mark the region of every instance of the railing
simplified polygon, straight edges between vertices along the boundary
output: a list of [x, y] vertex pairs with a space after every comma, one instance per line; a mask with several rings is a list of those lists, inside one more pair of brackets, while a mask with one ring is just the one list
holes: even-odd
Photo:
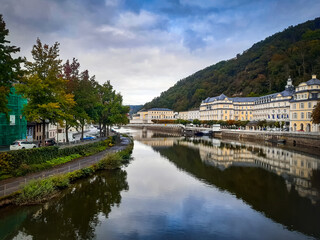
[[[62, 166], [53, 168], [43, 172], [33, 174], [27, 177], [19, 177], [16, 181], [10, 182], [3, 184], [0, 185], [0, 197], [2, 197], [10, 194], [15, 192], [20, 189], [26, 184], [32, 180], [45, 178], [51, 176], [75, 171], [91, 165], [94, 163], [98, 162], [101, 158], [101, 156], [97, 156], [93, 157], [88, 157], [88, 159], [79, 160], [78, 162], [73, 163], [69, 163], [69, 165], [67, 166]], [[115, 150], [110, 150], [109, 154], [110, 153], [114, 153], [120, 151], [120, 149], [113, 149]]]

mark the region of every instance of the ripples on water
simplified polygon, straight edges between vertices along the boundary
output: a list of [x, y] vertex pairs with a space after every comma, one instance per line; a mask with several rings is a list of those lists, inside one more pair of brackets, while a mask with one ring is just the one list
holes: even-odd
[[72, 189], [68, 189], [60, 197], [40, 206], [24, 207], [12, 207], [0, 210], [0, 239], [177, 239], [312, 239], [320, 237], [320, 205], [319, 194], [320, 188], [319, 157], [304, 154], [275, 147], [269, 147], [251, 143], [243, 143], [210, 139], [189, 139], [152, 132], [142, 132], [137, 130], [133, 133], [136, 139], [131, 164], [117, 171], [102, 172], [88, 179], [77, 182]]

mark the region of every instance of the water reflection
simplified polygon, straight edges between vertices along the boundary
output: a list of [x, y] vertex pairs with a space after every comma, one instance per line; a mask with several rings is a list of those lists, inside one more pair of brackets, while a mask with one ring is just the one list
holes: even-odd
[[[100, 224], [102, 219], [107, 219], [109, 214], [114, 206], [119, 206], [121, 202], [121, 191], [128, 190], [128, 184], [126, 178], [126, 172], [122, 170], [109, 172], [102, 172], [88, 180], [81, 181], [75, 185], [73, 189], [67, 190], [62, 197], [53, 200], [41, 206], [25, 208], [17, 210], [18, 214], [12, 214], [12, 209], [7, 209], [1, 212], [1, 216], [5, 216], [6, 212], [10, 212], [7, 218], [2, 218], [0, 222], [0, 228], [7, 231], [0, 233], [0, 239], [12, 239], [15, 235], [17, 240], [29, 236], [33, 236], [33, 239], [91, 239], [95, 238], [95, 228]], [[9, 220], [11, 224], [6, 224]]]
[[178, 139], [167, 141], [151, 139], [147, 140], [145, 138], [144, 143], [153, 146], [153, 149], [157, 151], [172, 162], [178, 167], [198, 178], [223, 190], [227, 190], [248, 203], [255, 209], [263, 213], [274, 220], [284, 225], [289, 229], [296, 230], [315, 236], [320, 236], [320, 212], [319, 189], [319, 158], [274, 147], [268, 147], [250, 143], [246, 144], [234, 142], [221, 141], [214, 139]]

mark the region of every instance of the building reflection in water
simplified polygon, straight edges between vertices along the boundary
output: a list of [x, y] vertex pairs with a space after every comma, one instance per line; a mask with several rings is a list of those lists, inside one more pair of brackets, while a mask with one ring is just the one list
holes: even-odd
[[253, 167], [259, 167], [272, 172], [284, 178], [289, 192], [290, 192], [293, 186], [300, 196], [309, 198], [313, 204], [314, 204], [320, 200], [319, 192], [312, 184], [312, 178], [314, 174], [320, 170], [320, 158], [296, 152], [290, 151], [277, 147], [265, 146], [252, 143], [244, 143], [214, 139], [204, 138], [151, 138], [154, 135], [150, 134], [150, 138], [137, 139], [144, 144], [155, 147], [159, 147], [164, 146], [168, 147], [176, 144], [199, 150], [199, 154], [201, 159], [205, 164], [213, 166], [223, 170], [232, 166]]

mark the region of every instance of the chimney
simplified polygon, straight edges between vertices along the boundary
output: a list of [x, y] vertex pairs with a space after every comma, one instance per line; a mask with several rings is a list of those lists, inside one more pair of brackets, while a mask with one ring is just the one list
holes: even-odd
[[312, 76], [312, 79], [316, 79], [316, 75], [314, 73]]

